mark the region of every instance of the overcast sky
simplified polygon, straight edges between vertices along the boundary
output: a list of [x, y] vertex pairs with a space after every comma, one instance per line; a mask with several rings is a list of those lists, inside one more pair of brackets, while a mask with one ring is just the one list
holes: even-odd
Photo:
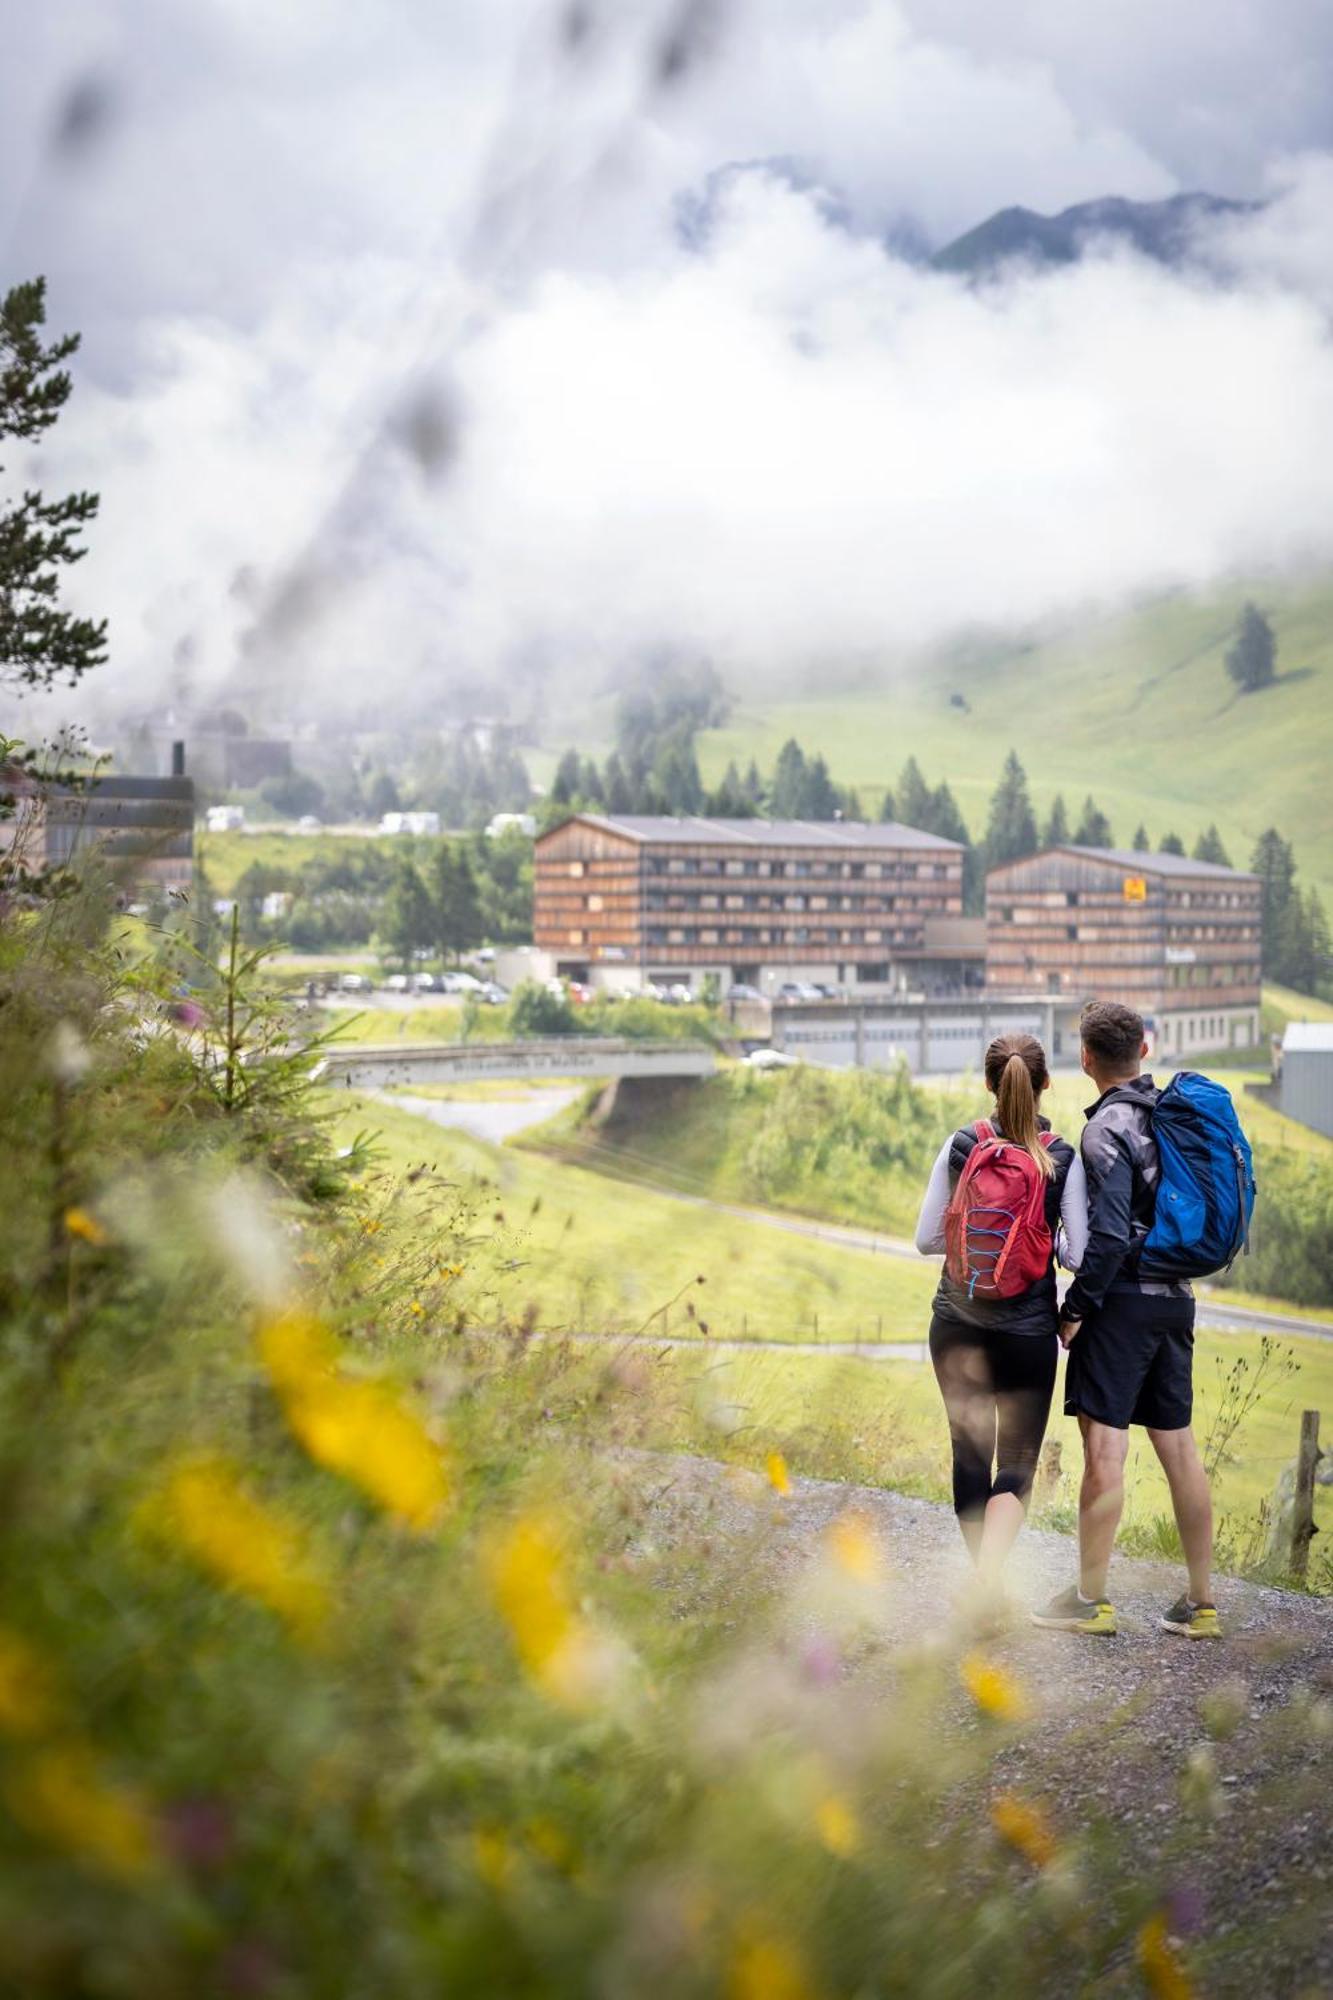
[[[1087, 599], [1319, 556], [1333, 505], [1333, 360], [1326, 337], [1333, 203], [1333, 18], [1323, 0], [1123, 0], [1100, 9], [1049, 0], [574, 0], [556, 7], [509, 0], [283, 0], [50, 0], [9, 26], [0, 94], [0, 234], [7, 278], [46, 272], [53, 325], [84, 330], [76, 399], [37, 473], [100, 487], [104, 506], [78, 592], [114, 620], [104, 695], [132, 699], [187, 669], [201, 689], [259, 677], [281, 690], [316, 675], [354, 701], [372, 684], [409, 709], [422, 675], [505, 673], [519, 659], [595, 674], [659, 640], [704, 649], [739, 679], [901, 655], [964, 621], [1023, 622]], [[1013, 202], [1049, 210], [1112, 192], [1150, 200], [1195, 187], [1271, 203], [1211, 245], [1227, 285], [1115, 255], [978, 293], [909, 260]]]

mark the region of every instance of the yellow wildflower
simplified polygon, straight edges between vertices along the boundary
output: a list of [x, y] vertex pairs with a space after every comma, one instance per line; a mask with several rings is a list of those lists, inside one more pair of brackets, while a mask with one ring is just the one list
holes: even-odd
[[152, 1822], [144, 1804], [136, 1793], [108, 1782], [99, 1771], [92, 1753], [76, 1743], [50, 1746], [32, 1754], [12, 1770], [5, 1784], [5, 1799], [15, 1819], [30, 1832], [92, 1862], [109, 1874], [123, 1878], [140, 1877], [154, 1861]]
[[312, 1571], [305, 1539], [297, 1525], [247, 1492], [237, 1470], [223, 1459], [201, 1457], [181, 1462], [139, 1511], [145, 1528], [177, 1547], [222, 1584], [267, 1606], [303, 1637], [313, 1637], [324, 1622], [329, 1607], [325, 1587]]
[[372, 1218], [367, 1218], [363, 1220], [361, 1227], [364, 1233], [369, 1234], [374, 1234], [379, 1232], [381, 1227], [379, 1220]]
[[1057, 1850], [1055, 1838], [1044, 1813], [1040, 1807], [1013, 1794], [1005, 1793], [997, 1796], [992, 1802], [990, 1811], [993, 1826], [1001, 1838], [1038, 1869], [1047, 1867], [1054, 1858]]
[[512, 1873], [513, 1855], [508, 1839], [503, 1829], [487, 1828], [476, 1828], [473, 1835], [474, 1857], [478, 1875], [490, 1888], [498, 1893], [504, 1890]]
[[483, 1566], [492, 1597], [511, 1634], [519, 1658], [530, 1677], [548, 1698], [575, 1711], [592, 1705], [604, 1691], [611, 1651], [577, 1608], [567, 1580], [564, 1543], [558, 1522], [548, 1513], [527, 1512], [488, 1542], [483, 1551]]
[[765, 1468], [770, 1485], [779, 1496], [786, 1497], [791, 1493], [791, 1482], [785, 1459], [780, 1453], [772, 1452], [767, 1456]]
[[1019, 1721], [1030, 1713], [1030, 1704], [1020, 1684], [1006, 1669], [974, 1652], [966, 1656], [960, 1664], [960, 1677], [963, 1685], [982, 1712], [1000, 1721]]
[[883, 1580], [883, 1552], [878, 1538], [864, 1516], [854, 1511], [847, 1511], [834, 1520], [827, 1533], [826, 1540], [829, 1551], [836, 1565], [858, 1583], [873, 1584]]
[[814, 1822], [819, 1839], [829, 1852], [842, 1859], [848, 1859], [860, 1845], [860, 1829], [856, 1815], [846, 1799], [837, 1794], [830, 1794], [819, 1801], [815, 1809]]
[[463, 1274], [465, 1267], [462, 1263], [442, 1265], [439, 1269], [439, 1276], [443, 1279], [448, 1280], [456, 1278]]
[[345, 1379], [337, 1373], [338, 1349], [329, 1331], [313, 1316], [296, 1310], [264, 1324], [259, 1333], [260, 1352], [291, 1429], [313, 1459], [355, 1483], [387, 1511], [414, 1528], [430, 1527], [448, 1497], [449, 1482], [444, 1452], [388, 1384]]
[[791, 1945], [776, 1937], [761, 1933], [747, 1933], [738, 1940], [729, 1966], [726, 1987], [727, 2000], [813, 2000], [813, 1992], [799, 1955]]
[[58, 1707], [53, 1673], [38, 1651], [19, 1634], [0, 1626], [0, 1734], [19, 1739], [40, 1735], [50, 1730], [56, 1720]]
[[80, 1206], [71, 1206], [64, 1211], [63, 1222], [68, 1234], [95, 1247], [106, 1246], [111, 1240], [107, 1231], [88, 1210]]
[[412, 1315], [419, 1318], [424, 1316], [424, 1309], [419, 1300], [414, 1299], [409, 1302], [408, 1309]]
[[1196, 1988], [1183, 1966], [1171, 1942], [1164, 1917], [1159, 1913], [1147, 1921], [1139, 1930], [1136, 1941], [1136, 1954], [1145, 1983], [1155, 2000], [1195, 2000]]

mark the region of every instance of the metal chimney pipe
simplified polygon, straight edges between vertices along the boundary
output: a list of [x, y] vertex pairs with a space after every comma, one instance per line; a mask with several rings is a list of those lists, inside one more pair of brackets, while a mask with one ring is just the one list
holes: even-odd
[[171, 776], [176, 777], [184, 777], [186, 768], [185, 759], [185, 744], [183, 740], [177, 740], [172, 743], [171, 760]]

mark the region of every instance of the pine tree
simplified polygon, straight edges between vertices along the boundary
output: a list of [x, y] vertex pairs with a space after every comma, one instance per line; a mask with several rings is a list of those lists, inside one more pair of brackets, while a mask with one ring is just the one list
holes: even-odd
[[992, 796], [984, 848], [986, 867], [992, 868], [1026, 857], [1038, 850], [1037, 830], [1028, 792], [1025, 772], [1016, 752], [1011, 749], [1006, 759], [1001, 778]]
[[659, 751], [654, 763], [652, 775], [665, 802], [665, 810], [670, 814], [687, 816], [700, 813], [703, 803], [703, 789], [690, 733], [684, 730], [677, 730], [668, 738]]
[[787, 739], [779, 753], [770, 792], [770, 810], [775, 819], [795, 819], [801, 817], [801, 809], [805, 796], [806, 774], [806, 762], [804, 754], [795, 739]]
[[817, 753], [807, 764], [800, 812], [795, 816], [815, 820], [832, 820], [840, 809], [840, 799], [830, 777], [826, 761], [821, 753]]
[[382, 935], [393, 954], [404, 968], [409, 966], [417, 953], [427, 951], [435, 941], [435, 905], [418, 870], [412, 862], [402, 858], [383, 907]]
[[894, 792], [886, 788], [882, 798], [878, 817], [881, 823], [897, 823], [899, 819]]
[[744, 781], [744, 793], [750, 804], [757, 810], [763, 804], [764, 790], [761, 775], [756, 761], [752, 758], [747, 768]]
[[930, 832], [934, 797], [924, 778], [914, 755], [908, 757], [899, 778], [896, 793], [898, 816], [902, 824]]
[[1131, 843], [1131, 850], [1138, 853], [1147, 853], [1151, 851], [1149, 837], [1145, 827], [1141, 822], [1133, 835]]
[[1197, 861], [1230, 867], [1231, 862], [1215, 824], [1210, 824], [1206, 831], [1199, 836], [1192, 851], [1192, 858]]
[[457, 958], [481, 942], [481, 907], [476, 882], [465, 849], [447, 841], [437, 851], [433, 867], [432, 940], [445, 957]]
[[604, 771], [604, 791], [607, 811], [614, 815], [628, 814], [634, 810], [632, 792], [619, 753], [613, 750], [607, 758]]
[[1184, 843], [1177, 834], [1172, 831], [1165, 834], [1160, 841], [1158, 851], [1163, 854], [1184, 856], [1185, 852]]
[[1046, 848], [1059, 847], [1069, 844], [1070, 837], [1067, 810], [1062, 794], [1058, 793], [1053, 801], [1049, 815], [1041, 835], [1041, 847]]
[[1255, 691], [1272, 683], [1275, 679], [1276, 643], [1270, 623], [1252, 602], [1247, 602], [1243, 609], [1234, 643], [1224, 656], [1228, 673], [1243, 692]]
[[583, 798], [590, 804], [605, 806], [605, 792], [602, 777], [595, 760], [590, 756], [583, 760], [580, 787]]
[[1288, 913], [1295, 894], [1296, 865], [1291, 845], [1281, 837], [1276, 828], [1270, 827], [1261, 834], [1251, 857], [1250, 870], [1261, 880], [1261, 913], [1263, 970], [1276, 978], [1292, 946]]
[[1084, 802], [1078, 827], [1073, 838], [1075, 845], [1097, 848], [1111, 848], [1114, 844], [1112, 829], [1109, 820], [1097, 805], [1092, 796], [1088, 795]]
[[[62, 572], [83, 558], [78, 532], [97, 517], [97, 495], [82, 491], [48, 503], [38, 490], [27, 490], [0, 514], [0, 686], [42, 690], [61, 680], [71, 684], [106, 660], [106, 622], [79, 618], [57, 606]], [[56, 423], [71, 392], [71, 377], [60, 366], [79, 349], [79, 335], [68, 335], [44, 347], [39, 334], [45, 323], [45, 280], [40, 278], [13, 287], [0, 303], [0, 440], [13, 437], [29, 447]]]
[[550, 793], [552, 800], [561, 805], [571, 805], [579, 797], [582, 778], [582, 760], [578, 751], [571, 748], [563, 754], [557, 766]]

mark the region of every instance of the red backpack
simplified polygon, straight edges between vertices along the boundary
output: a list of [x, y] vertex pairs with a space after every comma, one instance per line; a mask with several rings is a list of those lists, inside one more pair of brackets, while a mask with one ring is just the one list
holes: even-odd
[[[975, 1121], [976, 1142], [960, 1175], [945, 1216], [946, 1270], [949, 1278], [971, 1298], [1004, 1299], [1023, 1293], [1047, 1272], [1053, 1252], [1052, 1236], [1046, 1220], [1045, 1203], [1048, 1183], [1029, 1151], [1000, 1137], [988, 1120]], [[1054, 1134], [1041, 1133], [1041, 1144], [1049, 1146]]]

